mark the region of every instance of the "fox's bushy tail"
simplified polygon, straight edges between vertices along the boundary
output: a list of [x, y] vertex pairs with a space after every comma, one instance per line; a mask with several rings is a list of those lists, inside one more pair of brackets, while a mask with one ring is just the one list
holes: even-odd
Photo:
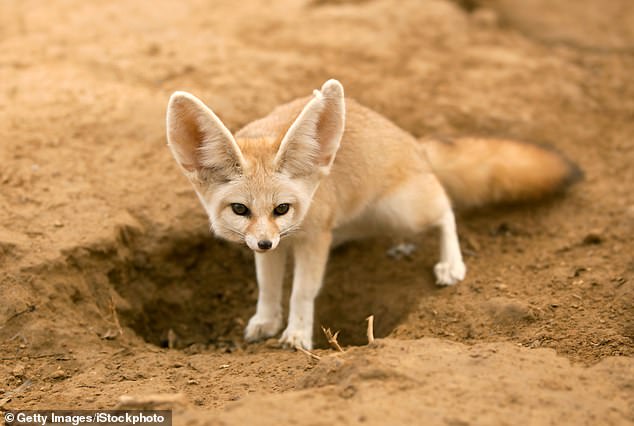
[[429, 139], [423, 140], [423, 146], [434, 171], [446, 190], [455, 207], [466, 209], [478, 207], [489, 204], [521, 202], [539, 199], [562, 191], [571, 184], [581, 179], [583, 175], [578, 166], [555, 150], [533, 144], [504, 139], [474, 138], [460, 138], [448, 141]]

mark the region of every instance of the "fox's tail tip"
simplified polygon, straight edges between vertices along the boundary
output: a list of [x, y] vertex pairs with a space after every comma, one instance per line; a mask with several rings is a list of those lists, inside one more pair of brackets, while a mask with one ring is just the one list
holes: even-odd
[[553, 147], [507, 139], [471, 138], [460, 138], [446, 142], [439, 140], [428, 140], [425, 145], [428, 157], [434, 171], [445, 187], [455, 205], [465, 208], [477, 207], [489, 204], [522, 202], [536, 200], [566, 191], [570, 186], [584, 179], [584, 173], [577, 164]]
[[559, 183], [556, 187], [552, 188], [552, 193], [557, 193], [565, 191], [571, 186], [585, 180], [585, 173], [581, 167], [567, 156], [556, 148], [550, 145], [534, 144], [535, 147], [551, 154], [559, 160], [561, 170], [559, 174]]
[[585, 173], [578, 164], [571, 160], [563, 154], [559, 154], [566, 163], [569, 169], [569, 172], [562, 183], [565, 189], [566, 188], [581, 181], [585, 180]]

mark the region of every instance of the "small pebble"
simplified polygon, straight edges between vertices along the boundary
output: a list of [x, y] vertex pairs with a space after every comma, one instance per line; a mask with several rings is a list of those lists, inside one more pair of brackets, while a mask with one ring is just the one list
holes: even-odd
[[64, 370], [58, 369], [49, 375], [49, 378], [54, 379], [61, 379], [66, 377], [66, 374]]
[[585, 236], [583, 240], [583, 244], [588, 245], [595, 245], [600, 244], [604, 241], [603, 240], [600, 234], [596, 232], [590, 232]]
[[411, 257], [416, 250], [416, 245], [409, 243], [402, 243], [397, 245], [390, 248], [386, 253], [390, 258], [398, 260], [404, 257]]
[[25, 368], [23, 365], [19, 364], [15, 366], [12, 371], [12, 375], [16, 377], [23, 377], [25, 373]]

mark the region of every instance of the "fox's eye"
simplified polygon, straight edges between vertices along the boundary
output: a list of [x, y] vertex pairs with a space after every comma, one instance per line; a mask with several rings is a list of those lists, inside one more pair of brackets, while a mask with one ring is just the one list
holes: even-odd
[[248, 215], [250, 212], [248, 208], [243, 204], [237, 203], [232, 203], [231, 206], [232, 210], [236, 215], [243, 216]]
[[274, 208], [274, 213], [275, 215], [280, 216], [285, 215], [289, 210], [290, 205], [287, 203], [283, 203]]

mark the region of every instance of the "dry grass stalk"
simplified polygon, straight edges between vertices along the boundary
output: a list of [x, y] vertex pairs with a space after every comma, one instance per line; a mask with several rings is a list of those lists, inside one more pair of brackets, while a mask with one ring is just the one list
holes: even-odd
[[170, 328], [167, 333], [167, 337], [168, 349], [174, 349], [176, 346], [177, 338], [178, 338], [176, 334], [172, 328]]
[[187, 407], [189, 404], [184, 394], [182, 393], [175, 393], [171, 394], [157, 394], [135, 395], [124, 395], [119, 397], [119, 404], [114, 408], [119, 409], [171, 409], [179, 407]]
[[305, 349], [300, 346], [296, 346], [295, 349], [305, 354], [311, 358], [316, 360], [320, 360], [321, 358], [321, 357]]
[[321, 328], [327, 339], [332, 348], [341, 352], [345, 352], [339, 344], [337, 340], [338, 335], [340, 331], [335, 332], [334, 335], [332, 333], [329, 327], [327, 330], [326, 328], [322, 326]]
[[368, 344], [372, 344], [375, 340], [374, 335], [374, 331], [373, 327], [374, 317], [375, 316], [371, 315], [365, 319], [368, 323], [367, 332]]
[[12, 400], [13, 397], [18, 395], [30, 387], [34, 383], [28, 379], [15, 389], [11, 391], [9, 391], [4, 394], [4, 398], [0, 399], [0, 409], [6, 409], [5, 405]]
[[112, 295], [110, 298], [110, 304], [109, 302], [111, 312], [115, 326], [116, 327], [119, 334], [119, 335], [123, 335], [123, 330], [120, 324], [120, 323]]
[[111, 295], [109, 302], [109, 308], [111, 317], [115, 327], [114, 329], [110, 328], [105, 331], [100, 337], [103, 339], [110, 340], [116, 339], [119, 336], [123, 335], [123, 330], [120, 324], [115, 305]]

